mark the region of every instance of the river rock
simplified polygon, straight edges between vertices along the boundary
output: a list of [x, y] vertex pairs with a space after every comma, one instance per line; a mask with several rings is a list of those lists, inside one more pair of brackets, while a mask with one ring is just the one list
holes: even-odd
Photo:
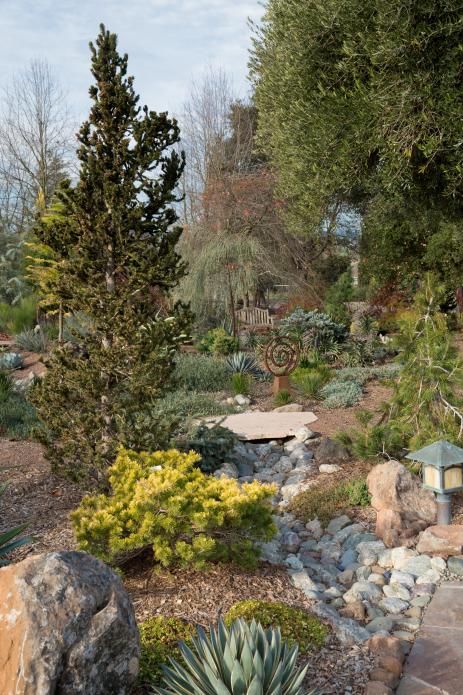
[[338, 464], [350, 459], [350, 453], [347, 448], [340, 443], [330, 438], [326, 437], [320, 443], [316, 452], [315, 457], [318, 465], [327, 464]]
[[132, 690], [138, 672], [139, 638], [132, 605], [120, 579], [110, 568], [90, 555], [80, 552], [58, 552], [28, 557], [21, 562], [0, 569], [0, 581], [2, 596], [0, 615], [0, 692], [4, 695], [81, 695], [85, 693], [96, 695], [128, 695]]

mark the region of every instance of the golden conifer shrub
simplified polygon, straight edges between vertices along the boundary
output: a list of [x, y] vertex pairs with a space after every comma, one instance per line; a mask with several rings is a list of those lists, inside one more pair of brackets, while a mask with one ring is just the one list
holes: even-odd
[[174, 449], [149, 453], [137, 453], [121, 448], [115, 462], [109, 470], [110, 493], [84, 497], [80, 506], [71, 515], [79, 547], [105, 561], [113, 561], [147, 546], [152, 546], [155, 560], [165, 566], [176, 564], [191, 564], [199, 568], [211, 561], [231, 561], [253, 566], [258, 555], [256, 542], [270, 540], [276, 530], [273, 523], [271, 499], [275, 493], [275, 487], [255, 481], [241, 485], [236, 480], [223, 477], [219, 479], [203, 473], [197, 466], [201, 458], [196, 452], [182, 453]]

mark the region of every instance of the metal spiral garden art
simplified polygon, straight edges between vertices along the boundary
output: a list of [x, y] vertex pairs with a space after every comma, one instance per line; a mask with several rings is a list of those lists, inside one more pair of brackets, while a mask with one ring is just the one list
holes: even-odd
[[265, 349], [264, 360], [267, 370], [274, 375], [273, 392], [275, 395], [283, 390], [289, 390], [289, 374], [296, 368], [299, 361], [300, 351], [299, 343], [286, 336], [275, 336], [268, 344]]

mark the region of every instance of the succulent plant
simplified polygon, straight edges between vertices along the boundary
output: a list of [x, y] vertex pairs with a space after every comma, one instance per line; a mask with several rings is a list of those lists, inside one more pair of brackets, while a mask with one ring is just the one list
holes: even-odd
[[191, 639], [192, 649], [184, 643], [179, 644], [185, 665], [181, 665], [170, 658], [171, 667], [163, 666], [164, 677], [163, 686], [153, 690], [159, 695], [275, 695], [305, 695], [302, 685], [307, 668], [296, 669], [298, 650], [297, 644], [290, 648], [282, 639], [279, 628], [266, 630], [254, 620], [249, 624], [241, 619], [236, 619], [228, 630], [223, 621], [219, 619], [218, 628], [211, 628], [209, 636], [198, 626], [198, 636]]
[[21, 355], [17, 353], [11, 352], [7, 352], [0, 355], [0, 369], [11, 370], [17, 369], [21, 367], [23, 362]]
[[239, 373], [249, 375], [258, 378], [262, 376], [263, 372], [254, 355], [247, 354], [243, 352], [237, 352], [228, 356], [226, 360], [226, 364], [229, 371], [233, 374]]
[[[26, 528], [26, 524], [22, 524], [5, 532], [0, 534], [0, 567], [8, 564], [7, 555], [15, 549], [20, 547], [32, 541], [32, 538], [29, 536], [17, 538]], [[5, 493], [7, 486], [5, 483], [0, 484], [0, 496]]]

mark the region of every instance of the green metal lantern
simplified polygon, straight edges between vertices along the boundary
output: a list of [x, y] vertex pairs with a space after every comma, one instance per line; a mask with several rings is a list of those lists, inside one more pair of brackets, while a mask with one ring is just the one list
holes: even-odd
[[436, 493], [438, 508], [438, 524], [449, 525], [451, 516], [451, 493], [463, 491], [463, 449], [452, 444], [447, 441], [441, 440], [414, 452], [409, 453], [406, 458], [422, 463], [422, 473], [423, 487]]

